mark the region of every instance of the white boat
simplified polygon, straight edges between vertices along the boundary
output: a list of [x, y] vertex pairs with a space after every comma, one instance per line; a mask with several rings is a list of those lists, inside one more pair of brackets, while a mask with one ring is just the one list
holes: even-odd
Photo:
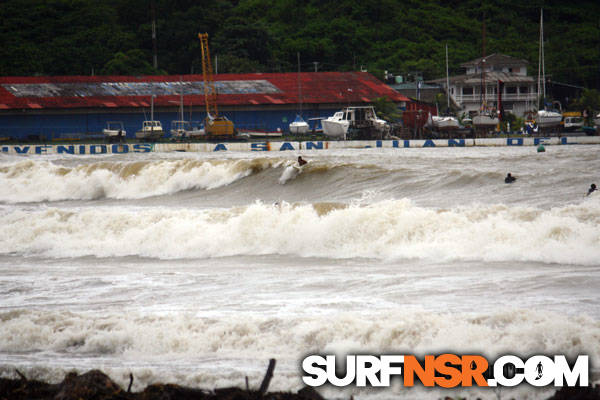
[[427, 122], [430, 123], [431, 128], [437, 131], [441, 131], [454, 130], [459, 128], [460, 126], [458, 119], [452, 116], [430, 116], [430, 120]]
[[384, 133], [388, 127], [388, 123], [384, 120], [377, 118], [374, 108], [371, 106], [359, 106], [355, 107], [349, 107], [337, 112], [332, 116], [322, 120], [323, 133], [327, 136], [340, 139], [346, 139], [351, 128], [358, 130], [374, 130], [375, 132]]
[[[538, 70], [538, 94], [542, 92], [542, 98], [545, 103], [546, 99], [546, 78], [545, 73], [543, 29], [543, 8], [540, 12], [539, 53]], [[561, 113], [554, 110], [550, 111], [545, 109], [537, 111], [536, 122], [539, 128], [550, 128], [559, 126], [563, 118]]]
[[562, 120], [562, 114], [557, 111], [540, 110], [537, 112], [536, 121], [537, 125], [541, 128], [546, 128], [551, 127], [558, 126]]
[[154, 99], [155, 95], [151, 95], [151, 115], [150, 120], [143, 121], [142, 128], [141, 130], [137, 131], [135, 135], [137, 139], [146, 140], [154, 140], [158, 139], [162, 137], [164, 133], [161, 122], [154, 119], [154, 114], [153, 116], [154, 108]]
[[282, 133], [280, 129], [276, 131], [266, 131], [260, 130], [244, 129], [240, 129], [239, 131], [239, 135], [243, 137], [252, 138], [273, 138], [282, 137]]
[[583, 117], [576, 116], [572, 116], [570, 117], [565, 117], [564, 120], [564, 130], [567, 131], [573, 131], [582, 129], [584, 125], [584, 122]]
[[160, 121], [149, 120], [147, 121], [143, 121], [142, 129], [136, 132], [136, 138], [146, 140], [155, 140], [160, 138], [163, 136], [164, 132]]
[[475, 128], [492, 128], [497, 126], [499, 122], [498, 117], [486, 112], [483, 112], [474, 116], [472, 119], [472, 123]]
[[595, 126], [598, 128], [600, 128], [600, 113], [598, 114], [597, 114], [593, 121]]
[[102, 131], [105, 136], [109, 138], [113, 138], [118, 137], [120, 136], [124, 138], [126, 135], [126, 130], [125, 130], [122, 122], [120, 121], [108, 121], [106, 127]]
[[499, 123], [499, 118], [492, 108], [489, 107], [486, 100], [487, 86], [485, 61], [486, 62], [485, 48], [484, 46], [483, 56], [481, 60], [481, 80], [482, 84], [480, 88], [481, 94], [481, 104], [478, 113], [472, 117], [472, 122], [473, 128], [477, 131], [488, 131], [497, 127]]
[[289, 129], [290, 133], [295, 134], [304, 134], [308, 133], [309, 129], [309, 127], [308, 123], [304, 121], [300, 115], [297, 115], [295, 120], [291, 123], [290, 122]]
[[302, 94], [300, 74], [300, 56], [297, 52], [298, 64], [298, 76], [297, 74], [298, 85], [299, 112], [296, 117], [294, 121], [289, 125], [289, 130], [291, 134], [304, 134], [308, 133], [309, 129], [309, 125], [305, 122], [301, 116], [302, 110]]
[[[180, 99], [179, 106], [179, 120], [175, 120], [171, 122], [171, 126], [170, 133], [172, 137], [178, 139], [200, 137], [205, 135], [205, 130], [199, 126], [199, 123], [193, 124], [189, 121], [184, 120], [183, 88], [183, 83], [181, 83]], [[191, 110], [190, 112], [190, 118], [191, 116]]]
[[201, 137], [205, 135], [204, 129], [196, 125], [192, 125], [191, 121], [179, 120], [175, 120], [171, 122], [171, 126], [170, 133], [172, 137], [177, 138], [188, 138]]
[[[445, 131], [458, 129], [460, 126], [459, 122], [457, 118], [449, 115], [443, 116], [438, 115], [433, 117], [430, 113], [428, 123], [433, 130], [438, 131]], [[449, 78], [448, 67], [448, 48], [447, 43], [445, 47], [446, 53], [446, 70], [447, 74], [446, 85], [447, 110], [450, 110]]]

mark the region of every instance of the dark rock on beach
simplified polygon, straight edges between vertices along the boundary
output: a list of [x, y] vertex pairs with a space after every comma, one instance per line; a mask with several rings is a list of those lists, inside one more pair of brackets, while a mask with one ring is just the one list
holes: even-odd
[[[68, 374], [60, 384], [51, 384], [35, 380], [29, 380], [19, 372], [20, 379], [14, 379], [0, 378], [0, 400], [256, 400], [260, 399], [269, 400], [325, 400], [314, 388], [306, 387], [296, 393], [286, 392], [263, 392], [232, 387], [212, 390], [214, 391], [179, 386], [175, 384], [153, 384], [146, 387], [143, 391], [135, 393], [124, 390], [102, 372], [98, 370], [93, 370], [80, 375], [73, 372]], [[577, 387], [571, 388], [563, 387], [547, 400], [600, 400], [600, 387]]]
[[29, 380], [19, 373], [21, 379], [14, 379], [0, 378], [0, 400], [157, 400], [254, 400], [258, 399], [273, 400], [324, 400], [317, 392], [310, 388], [301, 389], [298, 393], [280, 392], [269, 392], [262, 395], [260, 391], [246, 390], [238, 388], [223, 388], [212, 391], [185, 387], [174, 384], [155, 384], [147, 386], [142, 392], [131, 393], [123, 389], [102, 372], [98, 370], [93, 370], [80, 375], [73, 372], [68, 374], [60, 384], [51, 384], [35, 380]]

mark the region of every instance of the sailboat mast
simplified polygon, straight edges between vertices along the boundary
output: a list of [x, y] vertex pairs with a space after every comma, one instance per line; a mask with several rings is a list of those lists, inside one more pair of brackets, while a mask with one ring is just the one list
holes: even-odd
[[545, 74], [545, 64], [544, 45], [543, 40], [544, 36], [543, 29], [543, 9], [541, 9], [541, 26], [540, 24], [541, 32], [541, 46], [542, 66], [542, 77], [543, 81], [542, 83], [544, 100], [546, 97], [546, 90], [545, 85], [546, 81]]
[[487, 92], [485, 73], [485, 64], [486, 60], [485, 59], [486, 55], [485, 42], [485, 13], [483, 17], [482, 32], [482, 45], [481, 76], [481, 108], [486, 107], [485, 102], [486, 104], [486, 90]]
[[537, 84], [538, 104], [539, 107], [539, 98], [541, 94], [542, 100], [545, 101], [546, 94], [545, 91], [545, 73], [544, 56], [543, 33], [543, 9], [540, 9], [540, 22], [539, 41], [538, 64], [538, 80]]
[[183, 100], [183, 84], [182, 77], [180, 74], [180, 120], [183, 121], [184, 119], [184, 112], [183, 107], [184, 109]]
[[299, 105], [299, 110], [300, 116], [302, 113], [302, 93], [301, 88], [300, 71], [300, 56], [298, 51], [297, 53], [298, 75], [297, 79], [298, 81], [298, 85]]
[[449, 94], [450, 96], [449, 87], [449, 79], [448, 60], [448, 46], [446, 42], [446, 73], [447, 77], [446, 82], [446, 88], [447, 94], [446, 92], [447, 98], [447, 111], [449, 111], [450, 105]]

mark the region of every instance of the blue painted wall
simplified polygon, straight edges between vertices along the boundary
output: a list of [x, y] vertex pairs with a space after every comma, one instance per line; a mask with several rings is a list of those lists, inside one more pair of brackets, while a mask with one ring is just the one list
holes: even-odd
[[[8, 137], [18, 139], [25, 139], [30, 135], [39, 136], [48, 140], [84, 133], [100, 133], [105, 126], [107, 121], [122, 121], [127, 132], [127, 137], [134, 138], [136, 131], [140, 129], [145, 118], [143, 113], [132, 113], [128, 114], [112, 113], [69, 114], [59, 115], [38, 115], [31, 113], [24, 113], [20, 115], [12, 115], [0, 116], [0, 137]], [[222, 113], [233, 121], [237, 129], [257, 129], [271, 131], [275, 131], [279, 128], [284, 132], [288, 132], [288, 126], [296, 117], [296, 110], [284, 110], [280, 111], [238, 111]], [[311, 109], [303, 110], [302, 116], [309, 124], [311, 128], [316, 121], [309, 122], [308, 118], [328, 117], [343, 107], [317, 110]], [[167, 135], [171, 128], [171, 121], [179, 119], [179, 114], [175, 112], [155, 112], [154, 118], [160, 120]], [[206, 113], [196, 113], [192, 115], [192, 121], [203, 121]], [[184, 118], [189, 120], [189, 112], [185, 112]]]

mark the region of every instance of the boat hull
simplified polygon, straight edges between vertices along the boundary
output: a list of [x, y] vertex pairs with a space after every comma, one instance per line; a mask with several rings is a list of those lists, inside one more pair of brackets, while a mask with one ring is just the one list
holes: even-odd
[[472, 122], [473, 120], [473, 126], [476, 127], [484, 127], [486, 128], [491, 127], [495, 127], [499, 123], [499, 119], [497, 117], [493, 117], [488, 115], [478, 115], [473, 117]]
[[295, 134], [305, 134], [309, 132], [309, 125], [305, 122], [293, 122], [289, 125], [289, 129], [290, 133]]
[[160, 138], [163, 136], [164, 132], [162, 129], [160, 130], [154, 130], [150, 131], [150, 130], [146, 131], [146, 130], [137, 131], [135, 135], [137, 139], [151, 140], [155, 140]]
[[544, 111], [539, 111], [537, 115], [536, 122], [539, 127], [544, 128], [555, 126], [558, 126], [562, 120], [562, 116], [560, 113]]
[[349, 126], [349, 122], [344, 120], [338, 121], [333, 121], [326, 119], [322, 121], [323, 132], [326, 136], [336, 138], [345, 138], [348, 131]]
[[441, 131], [451, 130], [455, 130], [459, 128], [459, 123], [457, 119], [453, 117], [440, 117], [436, 116], [432, 118], [432, 124], [434, 129]]
[[239, 130], [239, 135], [244, 136], [252, 138], [273, 138], [282, 137], [282, 132], [278, 131], [269, 131], [249, 130]]
[[103, 134], [108, 137], [118, 137], [120, 132], [122, 136], [126, 136], [126, 132], [125, 131], [113, 130], [107, 129], [103, 129]]

